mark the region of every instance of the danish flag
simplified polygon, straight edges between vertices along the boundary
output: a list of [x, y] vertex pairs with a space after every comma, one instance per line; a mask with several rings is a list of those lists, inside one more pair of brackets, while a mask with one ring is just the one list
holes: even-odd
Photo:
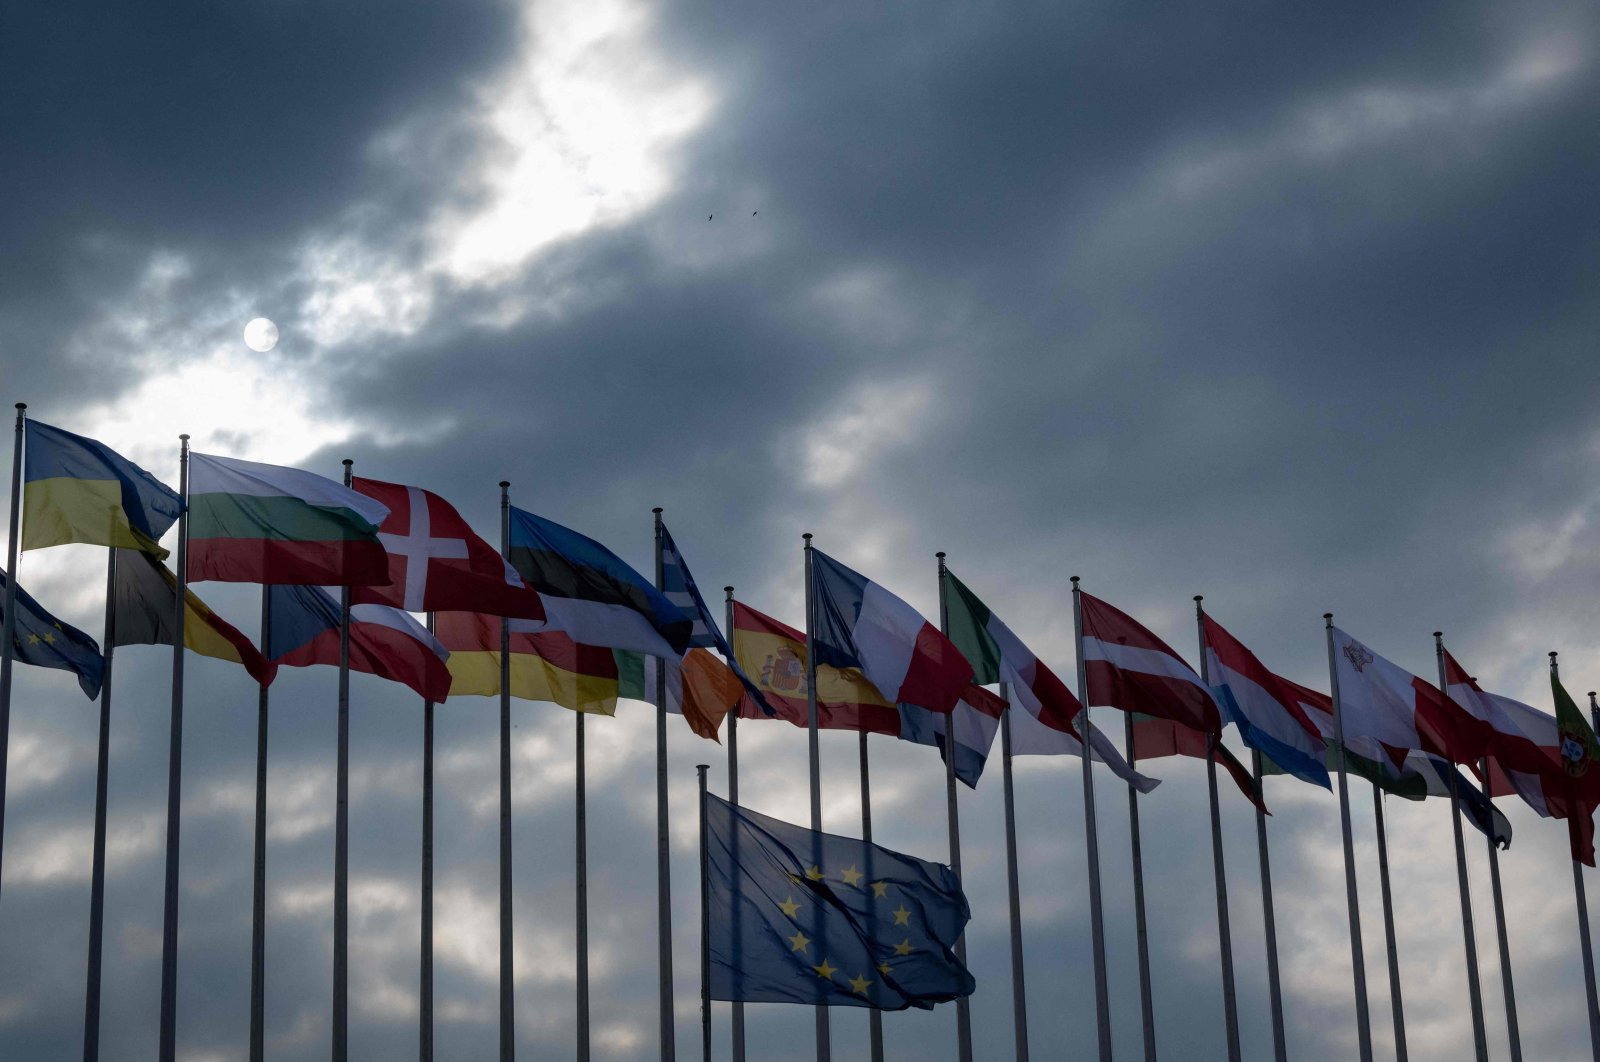
[[356, 588], [352, 592], [352, 602], [387, 605], [413, 612], [442, 611], [469, 611], [539, 621], [546, 617], [538, 592], [528, 588], [502, 555], [474, 532], [452, 505], [426, 489], [357, 477], [351, 482], [354, 489], [389, 506], [389, 513], [380, 526], [378, 536], [389, 555], [389, 571], [393, 581], [389, 585]]

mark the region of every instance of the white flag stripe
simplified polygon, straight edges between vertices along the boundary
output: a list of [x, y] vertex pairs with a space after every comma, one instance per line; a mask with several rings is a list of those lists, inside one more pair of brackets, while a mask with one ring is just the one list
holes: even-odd
[[917, 639], [926, 622], [916, 610], [876, 583], [869, 581], [865, 587], [861, 609], [851, 633], [859, 652], [865, 675], [887, 700], [896, 701], [915, 652]]
[[373, 525], [379, 526], [390, 512], [387, 506], [332, 479], [300, 469], [190, 452], [190, 495], [221, 493], [260, 497], [287, 497], [299, 499], [313, 506], [349, 509]]
[[1161, 676], [1191, 683], [1205, 690], [1198, 676], [1187, 663], [1172, 655], [1159, 650], [1113, 643], [1086, 636], [1083, 640], [1084, 659], [1103, 661], [1125, 670]]

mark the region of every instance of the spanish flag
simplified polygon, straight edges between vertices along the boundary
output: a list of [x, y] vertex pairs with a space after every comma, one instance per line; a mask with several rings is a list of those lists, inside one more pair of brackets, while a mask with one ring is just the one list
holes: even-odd
[[[121, 646], [140, 644], [174, 645], [173, 619], [176, 590], [176, 578], [159, 560], [138, 550], [118, 550], [114, 586], [115, 612], [112, 645]], [[268, 661], [243, 633], [219, 617], [192, 591], [185, 590], [184, 644], [188, 649], [202, 655], [240, 664], [262, 686], [271, 684], [278, 666]]]
[[26, 425], [22, 549], [27, 550], [74, 542], [140, 550], [164, 559], [168, 554], [157, 541], [180, 515], [182, 503], [178, 493], [102, 443], [30, 419]]

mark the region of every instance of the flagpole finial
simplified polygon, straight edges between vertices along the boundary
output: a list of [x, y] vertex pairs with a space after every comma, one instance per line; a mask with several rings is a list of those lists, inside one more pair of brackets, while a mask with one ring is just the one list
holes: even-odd
[[724, 589], [726, 593], [731, 595], [735, 589], [733, 585], [725, 585]]
[[813, 534], [809, 532], [806, 532], [801, 535], [803, 539], [809, 547]]
[[1435, 630], [1437, 631], [1432, 632], [1434, 637], [1437, 639], [1442, 638], [1442, 631]]
[[1550, 651], [1548, 654], [1552, 661], [1556, 659], [1558, 655], [1557, 651]]
[[936, 558], [942, 560], [946, 557], [946, 553], [943, 551], [936, 551]]
[[657, 506], [652, 508], [652, 512], [659, 515], [664, 511], [662, 507]]
[[26, 410], [27, 406], [26, 402], [15, 402], [15, 408], [20, 411]]
[[1330, 612], [1325, 612], [1322, 617], [1326, 620], [1331, 620], [1334, 614]]
[[510, 481], [506, 480], [501, 480], [503, 481], [499, 481], [498, 486], [504, 489], [508, 488], [510, 485]]
[[1080, 577], [1075, 575], [1069, 577], [1070, 581], [1074, 586], [1075, 590], [1080, 581]]
[[1203, 595], [1197, 594], [1193, 596], [1193, 600], [1198, 603], [1203, 601]]

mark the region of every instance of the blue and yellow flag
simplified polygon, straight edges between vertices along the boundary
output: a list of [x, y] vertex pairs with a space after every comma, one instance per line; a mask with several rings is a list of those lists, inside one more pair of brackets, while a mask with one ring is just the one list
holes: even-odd
[[710, 997], [718, 1000], [856, 1006], [883, 1010], [922, 1009], [972, 993], [976, 982], [952, 951], [969, 918], [969, 908], [953, 869], [857, 840], [813, 831], [758, 814], [707, 794], [706, 805], [710, 918]]
[[35, 421], [27, 421], [26, 432], [22, 550], [35, 549], [73, 542], [136, 549], [164, 558], [168, 554], [156, 542], [180, 515], [181, 500], [177, 492], [100, 442]]
[[[104, 674], [104, 659], [95, 640], [81, 631], [60, 621], [42, 608], [19, 584], [15, 596], [16, 615], [13, 644], [13, 659], [22, 663], [74, 672], [78, 676], [80, 687], [91, 700], [99, 696]], [[8, 576], [0, 570], [0, 603]]]

